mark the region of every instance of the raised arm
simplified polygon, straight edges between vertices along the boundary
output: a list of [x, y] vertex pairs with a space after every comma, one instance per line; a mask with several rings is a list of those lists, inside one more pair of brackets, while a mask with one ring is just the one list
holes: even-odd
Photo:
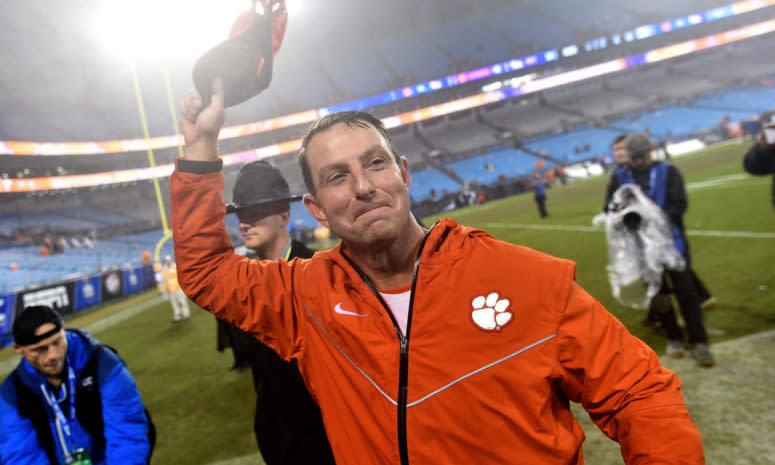
[[657, 355], [644, 343], [630, 334], [627, 329], [579, 286], [574, 282], [558, 332], [558, 358], [564, 370], [562, 385], [568, 398], [582, 404], [598, 427], [609, 437], [619, 442], [625, 463], [629, 465], [664, 464], [698, 465], [704, 463], [701, 435], [686, 409], [678, 378], [673, 372], [661, 366]]
[[198, 305], [219, 317], [252, 334], [274, 349], [285, 359], [291, 357], [299, 345], [298, 330], [293, 309], [293, 278], [295, 267], [285, 262], [263, 262], [251, 261], [235, 254], [224, 223], [225, 207], [222, 197], [223, 184], [222, 161], [217, 158], [217, 143], [218, 133], [225, 120], [222, 86], [216, 82], [210, 106], [203, 109], [200, 95], [194, 90], [186, 96], [181, 108], [183, 119], [182, 127], [186, 145], [186, 157], [176, 160], [176, 169], [170, 180], [173, 235], [179, 283], [185, 294]]

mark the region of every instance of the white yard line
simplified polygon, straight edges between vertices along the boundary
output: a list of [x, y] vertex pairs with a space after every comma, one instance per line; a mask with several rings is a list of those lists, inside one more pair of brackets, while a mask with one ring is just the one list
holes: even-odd
[[111, 328], [134, 316], [143, 312], [158, 304], [162, 301], [162, 297], [157, 295], [135, 306], [132, 306], [126, 309], [94, 322], [83, 328], [90, 333], [95, 334]]
[[[604, 233], [605, 229], [592, 226], [568, 225], [544, 224], [495, 223], [487, 223], [484, 229], [491, 228], [541, 230], [571, 232], [595, 232]], [[775, 239], [775, 233], [765, 232], [741, 231], [692, 230], [687, 230], [687, 235], [698, 236], [702, 236], [734, 238]]]
[[693, 182], [686, 185], [687, 190], [690, 190], [708, 187], [713, 187], [730, 182], [745, 179], [751, 177], [745, 173], [738, 173], [736, 174], [728, 175], [709, 178], [703, 181]]

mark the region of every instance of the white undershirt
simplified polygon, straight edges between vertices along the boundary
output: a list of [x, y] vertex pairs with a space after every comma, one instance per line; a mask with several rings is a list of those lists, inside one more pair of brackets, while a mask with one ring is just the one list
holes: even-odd
[[411, 290], [397, 293], [383, 292], [380, 291], [380, 294], [388, 305], [394, 316], [403, 334], [405, 335], [408, 318], [409, 305]]

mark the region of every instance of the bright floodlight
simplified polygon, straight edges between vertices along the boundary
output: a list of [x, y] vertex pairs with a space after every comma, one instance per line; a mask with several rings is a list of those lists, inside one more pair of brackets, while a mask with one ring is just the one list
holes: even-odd
[[286, 0], [286, 8], [288, 12], [289, 17], [298, 15], [297, 14], [301, 11], [302, 7], [302, 0]]
[[149, 58], [195, 57], [227, 38], [230, 29], [239, 14], [250, 9], [253, 3], [249, 0], [105, 0], [97, 12], [96, 23], [97, 39], [111, 49], [138, 59]]

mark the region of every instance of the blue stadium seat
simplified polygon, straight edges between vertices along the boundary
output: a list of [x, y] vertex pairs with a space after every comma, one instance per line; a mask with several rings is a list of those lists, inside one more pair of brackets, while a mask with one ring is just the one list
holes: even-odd
[[440, 196], [445, 189], [448, 193], [454, 193], [461, 190], [462, 186], [445, 174], [434, 168], [428, 168], [420, 171], [412, 171], [410, 174], [411, 183], [409, 191], [411, 198], [415, 201], [420, 201], [431, 198], [431, 190], [433, 189]]
[[[449, 165], [462, 180], [474, 181], [480, 184], [490, 184], [496, 182], [502, 174], [508, 178], [530, 174], [539, 158], [508, 147], [502, 147], [491, 150], [488, 154], [478, 154], [470, 158], [459, 160]], [[547, 166], [552, 164], [546, 161]], [[489, 165], [493, 169], [488, 169]]]
[[696, 100], [692, 105], [697, 107], [724, 110], [737, 112], [744, 111], [762, 113], [772, 110], [775, 106], [775, 88], [760, 86], [744, 87], [726, 90], [706, 95]]
[[648, 126], [654, 139], [676, 139], [689, 136], [697, 132], [718, 126], [722, 118], [728, 116], [731, 121], [738, 121], [750, 118], [754, 112], [738, 111], [730, 111], [689, 107], [681, 107], [665, 106], [653, 112], [644, 114], [634, 117], [627, 118], [611, 123], [609, 127], [619, 129], [623, 132], [642, 132]]
[[[610, 143], [619, 133], [619, 131], [601, 128], [581, 127], [563, 133], [547, 135], [526, 141], [523, 146], [533, 151], [540, 153], [545, 150], [548, 155], [565, 162], [574, 162], [596, 157], [601, 154], [609, 152]], [[580, 147], [589, 144], [589, 150], [578, 153], [573, 148]]]

